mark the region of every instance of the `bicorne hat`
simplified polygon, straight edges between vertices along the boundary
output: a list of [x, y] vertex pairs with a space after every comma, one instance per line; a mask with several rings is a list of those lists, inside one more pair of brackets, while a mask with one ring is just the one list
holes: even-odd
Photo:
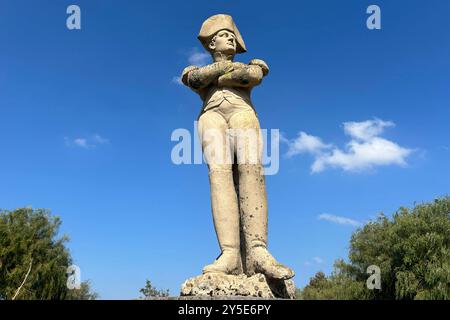
[[234, 33], [236, 40], [237, 45], [236, 48], [236, 53], [243, 53], [247, 51], [246, 47], [241, 35], [234, 22], [232, 17], [230, 15], [222, 14], [218, 14], [208, 18], [208, 19], [204, 21], [200, 30], [198, 37], [204, 48], [210, 52], [209, 45], [212, 38], [218, 31], [226, 29]]

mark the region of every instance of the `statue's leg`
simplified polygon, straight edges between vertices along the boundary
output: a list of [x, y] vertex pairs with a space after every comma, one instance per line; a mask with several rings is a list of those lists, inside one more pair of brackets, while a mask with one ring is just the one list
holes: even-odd
[[259, 122], [255, 114], [252, 110], [237, 113], [230, 118], [229, 125], [234, 131], [236, 138], [236, 151], [238, 160], [239, 180], [239, 197], [241, 221], [241, 229], [244, 233], [245, 245], [245, 260], [244, 264], [248, 275], [252, 275], [256, 273], [262, 273], [271, 278], [276, 279], [288, 279], [294, 277], [294, 272], [286, 266], [276, 261], [274, 257], [270, 254], [267, 248], [268, 228], [268, 219], [267, 198], [265, 184], [265, 179], [261, 162], [262, 149], [263, 145]]
[[228, 126], [224, 118], [218, 112], [210, 111], [203, 114], [198, 121], [198, 130], [204, 153], [206, 162], [208, 163], [211, 197], [211, 204], [215, 229], [221, 251], [221, 255], [217, 258], [213, 264], [204, 267], [203, 273], [214, 273], [237, 274], [243, 273], [240, 251], [239, 216], [238, 202], [233, 180], [232, 167], [232, 163], [230, 159], [231, 153], [229, 149], [227, 130]]

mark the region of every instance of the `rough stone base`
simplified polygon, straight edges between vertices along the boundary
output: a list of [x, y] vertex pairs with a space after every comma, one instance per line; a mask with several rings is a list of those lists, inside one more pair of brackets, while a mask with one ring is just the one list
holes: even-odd
[[250, 277], [243, 274], [238, 276], [232, 275], [218, 274], [211, 273], [202, 275], [187, 280], [182, 284], [180, 296], [214, 297], [218, 298], [226, 296], [271, 299], [275, 298], [288, 299], [295, 299], [295, 286], [293, 280], [280, 280], [268, 279], [262, 274], [257, 274]]

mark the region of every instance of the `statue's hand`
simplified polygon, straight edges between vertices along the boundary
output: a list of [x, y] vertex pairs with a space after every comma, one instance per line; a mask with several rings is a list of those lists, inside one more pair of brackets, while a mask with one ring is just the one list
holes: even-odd
[[263, 75], [264, 76], [266, 76], [269, 72], [269, 68], [267, 64], [262, 60], [258, 59], [254, 59], [249, 62], [249, 65], [254, 65], [258, 66], [262, 69]]
[[233, 71], [234, 69], [233, 63], [232, 61], [224, 60], [226, 61], [221, 61], [214, 63], [215, 67], [216, 67], [219, 74], [219, 76], [226, 74]]
[[246, 64], [241, 62], [233, 62], [234, 71], [235, 70], [237, 70], [245, 68], [249, 65]]
[[218, 77], [218, 85], [224, 87], [228, 86], [232, 87], [236, 87], [251, 88], [256, 86], [260, 84], [263, 78], [264, 74], [263, 68], [258, 65], [246, 65], [241, 68], [236, 68], [231, 72], [225, 74]]

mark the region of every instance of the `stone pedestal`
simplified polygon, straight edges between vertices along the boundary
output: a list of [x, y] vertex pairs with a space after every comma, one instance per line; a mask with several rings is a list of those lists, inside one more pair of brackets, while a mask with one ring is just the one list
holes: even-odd
[[181, 292], [182, 297], [194, 296], [199, 297], [214, 297], [218, 298], [227, 296], [270, 299], [276, 298], [287, 299], [295, 299], [295, 286], [293, 280], [280, 280], [268, 279], [262, 274], [257, 274], [249, 277], [244, 274], [235, 276], [235, 275], [209, 273], [186, 280], [182, 285]]

